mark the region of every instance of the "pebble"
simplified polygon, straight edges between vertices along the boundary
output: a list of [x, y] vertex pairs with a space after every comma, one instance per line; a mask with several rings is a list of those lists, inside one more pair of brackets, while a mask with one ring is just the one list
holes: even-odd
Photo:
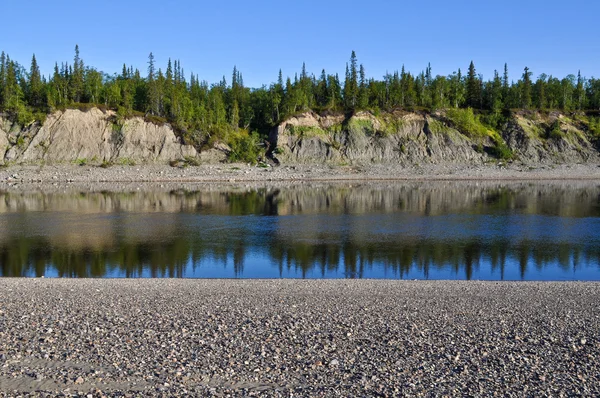
[[86, 279], [4, 279], [0, 279], [2, 315], [0, 319], [0, 385], [13, 396], [91, 395], [96, 396], [388, 396], [489, 396], [600, 395], [600, 318], [596, 303], [600, 302], [600, 285], [595, 283], [565, 282], [524, 283], [504, 282], [333, 280], [199, 280], [159, 279], [140, 280]]
[[[584, 164], [557, 164], [552, 167], [540, 167], [540, 164], [515, 162], [498, 164], [494, 162], [483, 165], [475, 165], [455, 163], [421, 164], [374, 163], [363, 166], [346, 166], [331, 164], [302, 164], [272, 167], [276, 173], [271, 173], [270, 180], [287, 182], [301, 179], [322, 181], [327, 180], [367, 180], [372, 179], [399, 180], [462, 180], [467, 178], [479, 180], [500, 179], [594, 179], [600, 178], [600, 170], [594, 161]], [[83, 168], [75, 165], [17, 165], [0, 169], [0, 185], [7, 185], [13, 180], [46, 183], [50, 182], [73, 183], [85, 185], [100, 181], [115, 183], [127, 183], [143, 181], [153, 182], [183, 179], [198, 182], [206, 181], [235, 182], [253, 181], [265, 174], [255, 174], [260, 170], [267, 170], [259, 165], [231, 164], [224, 170], [213, 163], [187, 167], [184, 175], [176, 175], [172, 172], [177, 169], [165, 164], [147, 164], [136, 166], [115, 166], [104, 168], [99, 165]]]

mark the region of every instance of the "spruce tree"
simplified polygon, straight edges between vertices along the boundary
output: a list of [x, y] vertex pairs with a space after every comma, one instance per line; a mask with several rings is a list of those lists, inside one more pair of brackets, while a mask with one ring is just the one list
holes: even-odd
[[348, 109], [353, 110], [355, 109], [358, 103], [358, 81], [357, 58], [355, 52], [356, 51], [352, 51], [350, 61], [350, 66], [346, 65], [346, 77], [344, 87], [344, 100]]
[[28, 97], [27, 99], [30, 105], [34, 107], [41, 107], [43, 99], [43, 85], [40, 70], [36, 60], [35, 53], [32, 58], [29, 76], [28, 89], [27, 91]]
[[154, 57], [151, 51], [148, 58], [148, 65], [147, 88], [147, 106], [146, 111], [153, 115], [158, 115], [159, 109], [159, 99], [157, 83], [156, 78], [156, 73]]
[[473, 61], [471, 61], [468, 72], [467, 76], [466, 89], [466, 96], [467, 106], [473, 108], [480, 108], [480, 103], [479, 101], [480, 97], [480, 83], [478, 78], [476, 74], [475, 67]]
[[3, 50], [0, 55], [0, 111], [4, 109], [5, 102], [4, 99], [4, 88], [6, 81], [6, 71], [7, 67], [6, 62], [6, 55]]
[[546, 82], [547, 74], [541, 74], [536, 81], [534, 88], [535, 96], [534, 94], [535, 101], [533, 102], [536, 108], [541, 109], [546, 109]]
[[532, 97], [531, 91], [532, 86], [531, 81], [531, 77], [530, 79], [532, 73], [530, 72], [528, 67], [524, 67], [524, 72], [522, 78], [521, 106], [524, 109], [528, 109], [531, 107]]
[[581, 75], [581, 71], [578, 71], [576, 87], [575, 91], [575, 95], [576, 109], [580, 110], [584, 108], [585, 95], [584, 86], [584, 80]]
[[75, 51], [74, 62], [70, 79], [70, 86], [69, 88], [71, 100], [74, 102], [81, 102], [83, 94], [84, 88], [84, 65], [83, 61], [80, 57], [80, 53], [78, 45], [75, 45]]
[[359, 84], [358, 107], [360, 109], [364, 109], [368, 108], [369, 104], [368, 103], [369, 99], [368, 94], [368, 89], [366, 75], [365, 70], [363, 65], [361, 64], [359, 68]]

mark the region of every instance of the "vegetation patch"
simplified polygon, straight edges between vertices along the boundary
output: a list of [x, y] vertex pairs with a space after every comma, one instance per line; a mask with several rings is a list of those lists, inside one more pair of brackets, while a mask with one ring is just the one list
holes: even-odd
[[80, 166], [84, 166], [88, 164], [88, 159], [86, 158], [78, 158], [75, 160], [71, 162], [74, 164]]
[[319, 127], [313, 126], [301, 126], [287, 125], [286, 130], [292, 135], [303, 137], [311, 137], [322, 136], [326, 135], [326, 131]]
[[590, 117], [589, 120], [588, 127], [588, 131], [589, 133], [593, 138], [600, 139], [600, 117]]
[[510, 147], [502, 140], [494, 140], [495, 145], [491, 147], [489, 152], [491, 156], [493, 156], [501, 160], [510, 160], [514, 159], [514, 154]]
[[436, 119], [430, 118], [428, 120], [428, 125], [431, 132], [435, 134], [439, 134], [446, 133], [450, 132], [450, 127], [446, 125], [442, 122]]
[[473, 138], [491, 136], [492, 132], [482, 123], [479, 117], [475, 115], [472, 108], [468, 108], [464, 109], [449, 109], [445, 112], [447, 117], [452, 124], [458, 131], [467, 136]]
[[136, 164], [136, 163], [133, 159], [125, 157], [123, 158], [121, 158], [117, 159], [116, 164], [126, 166], [135, 166]]
[[562, 131], [560, 122], [557, 120], [548, 128], [547, 133], [547, 139], [560, 140], [561, 138], [565, 138], [566, 135], [564, 131]]
[[249, 133], [244, 129], [240, 129], [238, 130], [229, 132], [226, 138], [227, 145], [231, 148], [228, 159], [233, 162], [245, 162], [253, 164], [256, 164], [260, 158], [264, 156], [264, 147], [257, 132]]
[[350, 118], [346, 126], [349, 133], [353, 135], [363, 134], [369, 136], [374, 135], [376, 131], [371, 120], [366, 119]]
[[385, 118], [379, 118], [382, 128], [376, 133], [382, 136], [389, 136], [397, 133], [402, 130], [406, 122], [402, 119], [393, 115], [389, 117]]
[[525, 133], [528, 136], [532, 138], [539, 138], [543, 136], [544, 132], [541, 127], [530, 120], [521, 117], [517, 117], [517, 123]]

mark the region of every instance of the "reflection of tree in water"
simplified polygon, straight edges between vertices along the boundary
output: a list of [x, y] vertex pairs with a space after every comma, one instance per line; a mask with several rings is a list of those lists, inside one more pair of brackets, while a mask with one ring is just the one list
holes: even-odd
[[103, 250], [92, 250], [85, 248], [57, 247], [40, 238], [17, 238], [0, 246], [0, 275], [5, 276], [44, 276], [47, 269], [54, 269], [59, 277], [93, 277], [114, 276], [137, 277], [144, 275], [152, 277], [183, 277], [187, 267], [196, 267], [205, 260], [221, 261], [224, 265], [231, 257], [234, 275], [244, 277], [244, 264], [248, 255], [267, 246], [270, 260], [279, 267], [279, 276], [284, 275], [284, 271], [297, 272], [302, 276], [315, 275], [325, 276], [331, 272], [350, 278], [362, 278], [373, 274], [374, 270], [381, 268], [388, 277], [404, 278], [415, 271], [427, 279], [432, 270], [452, 270], [457, 277], [470, 279], [483, 263], [489, 263], [492, 272], [499, 272], [499, 278], [504, 279], [507, 260], [511, 259], [518, 265], [521, 278], [525, 278], [528, 268], [532, 266], [541, 271], [550, 265], [559, 267], [566, 271], [577, 268], [583, 262], [600, 262], [600, 248], [588, 245], [558, 244], [524, 240], [520, 242], [496, 241], [486, 244], [478, 240], [458, 241], [415, 240], [391, 244], [378, 242], [358, 242], [350, 240], [340, 243], [321, 243], [317, 244], [269, 239], [259, 246], [238, 236], [220, 240], [218, 245], [208, 239], [178, 236], [161, 242], [151, 243], [120, 242], [114, 247]]
[[[417, 275], [427, 279], [436, 271], [452, 270], [456, 277], [471, 279], [484, 264], [489, 264], [492, 272], [501, 279], [505, 278], [507, 264], [515, 264], [522, 279], [534, 269], [542, 271], [549, 266], [576, 270], [584, 264], [600, 264], [600, 247], [592, 243], [557, 243], [545, 240], [473, 237], [436, 239], [432, 237], [402, 235], [391, 241], [379, 241], [375, 235], [360, 232], [368, 218], [357, 221], [356, 214], [394, 214], [401, 211], [416, 217], [450, 214], [506, 214], [517, 210], [517, 214], [544, 214], [569, 217], [595, 217], [600, 214], [597, 188], [574, 190], [550, 190], [548, 194], [539, 187], [520, 186], [516, 189], [497, 187], [492, 188], [423, 186], [414, 184], [383, 189], [369, 186], [346, 188], [333, 187], [247, 190], [240, 192], [202, 192], [174, 191], [169, 193], [137, 194], [102, 193], [78, 195], [68, 199], [91, 214], [105, 213], [103, 233], [111, 234], [110, 239], [82, 239], [74, 243], [69, 238], [57, 239], [53, 224], [44, 227], [35, 216], [20, 221], [34, 232], [20, 234], [11, 232], [6, 221], [0, 227], [6, 230], [0, 241], [0, 276], [46, 275], [48, 269], [62, 277], [144, 276], [161, 277], [180, 277], [210, 261], [230, 266], [235, 276], [245, 276], [248, 258], [258, 252], [266, 254], [279, 271], [279, 275], [324, 276], [333, 274], [350, 278], [381, 276], [400, 278]], [[0, 192], [0, 201], [6, 205], [0, 215], [38, 203], [41, 210], [60, 202], [65, 198], [43, 195], [27, 197]], [[136, 235], [137, 215], [149, 210], [148, 206], [167, 218], [153, 225], [154, 230]], [[311, 220], [327, 224], [332, 218], [312, 218], [308, 222], [297, 219], [278, 222], [289, 215], [301, 218], [306, 214], [326, 215], [340, 219], [340, 231], [326, 233], [320, 230], [326, 224], [311, 224]], [[307, 239], [286, 232], [287, 222], [296, 223]], [[43, 227], [49, 232], [39, 233]], [[129, 229], [122, 232], [125, 223]]]

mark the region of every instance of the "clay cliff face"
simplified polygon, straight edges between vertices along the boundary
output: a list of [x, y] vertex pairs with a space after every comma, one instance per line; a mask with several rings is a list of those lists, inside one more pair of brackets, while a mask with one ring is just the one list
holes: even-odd
[[170, 127], [166, 125], [159, 126], [145, 121], [138, 117], [123, 120], [120, 124], [116, 123], [115, 115], [112, 111], [103, 112], [96, 107], [88, 111], [70, 110], [50, 114], [42, 125], [34, 124], [24, 129], [12, 124], [8, 120], [0, 118], [0, 162], [25, 163], [59, 163], [75, 161], [79, 159], [101, 162], [118, 162], [153, 163], [198, 156], [196, 150], [191, 146], [181, 144]]
[[499, 142], [512, 152], [513, 158], [528, 163], [574, 163], [599, 161], [598, 142], [586, 131], [584, 122], [578, 122], [559, 114], [542, 116], [534, 113], [526, 116], [515, 114], [503, 127], [495, 141], [491, 136], [474, 137], [462, 132], [449, 121], [442, 112], [432, 114], [402, 113], [377, 117], [367, 112], [361, 112], [348, 118], [341, 116], [322, 116], [309, 112], [292, 117], [272, 130], [269, 139], [274, 157], [282, 163], [308, 163], [317, 162], [346, 163], [391, 163], [411, 165], [422, 163], [470, 163], [475, 164], [498, 159], [495, 150]]
[[[359, 112], [351, 116], [337, 114], [324, 116], [308, 112], [291, 117], [273, 129], [269, 136], [270, 155], [282, 163], [311, 163], [358, 164], [387, 163], [405, 165], [429, 163], [459, 163], [478, 164], [498, 159], [498, 146], [515, 159], [528, 163], [568, 163], [599, 162], [600, 137], [589, 130], [590, 120], [580, 115], [565, 116], [557, 113], [541, 114], [533, 112], [512, 115], [499, 132], [490, 132], [477, 135], [463, 131], [443, 111], [432, 113], [399, 112], [377, 115], [367, 112]], [[80, 161], [100, 163], [162, 163], [189, 158], [210, 163], [226, 161], [228, 149], [225, 145], [199, 152], [192, 146], [182, 144], [169, 124], [157, 125], [138, 117], [119, 119], [114, 112], [94, 108], [86, 112], [71, 109], [50, 114], [42, 125], [36, 123], [23, 128], [0, 116], [0, 164], [37, 163], [66, 163]]]

